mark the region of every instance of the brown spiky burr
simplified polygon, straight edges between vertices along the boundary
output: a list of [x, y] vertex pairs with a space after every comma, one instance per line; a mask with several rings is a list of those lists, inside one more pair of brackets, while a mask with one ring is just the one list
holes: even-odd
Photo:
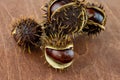
[[[56, 24], [55, 28], [56, 30], [58, 29], [62, 30], [63, 33], [64, 31], [64, 34], [70, 34], [81, 33], [82, 29], [85, 25], [87, 21], [87, 17], [86, 14], [85, 16], [86, 12], [85, 8], [82, 3], [76, 0], [53, 0], [55, 1], [51, 2], [50, 3], [47, 7], [46, 16], [48, 17], [46, 17], [48, 22], [51, 22], [52, 24]], [[58, 28], [59, 27], [61, 28]]]
[[33, 19], [31, 18], [22, 18], [18, 20], [15, 21], [17, 22], [14, 22], [12, 26], [13, 26], [12, 34], [14, 38], [18, 45], [25, 49], [26, 51], [27, 49], [30, 53], [32, 51], [30, 50], [36, 47], [40, 47], [41, 45], [41, 38], [42, 32], [41, 25]]
[[103, 30], [105, 30], [106, 18], [105, 10], [104, 10], [102, 5], [101, 4], [99, 5], [92, 3], [88, 3], [84, 6], [86, 6], [86, 10], [87, 14], [86, 14], [88, 18], [86, 26], [84, 26], [83, 31], [84, 32], [88, 34], [89, 35], [94, 35], [95, 34], [96, 35], [102, 31]]

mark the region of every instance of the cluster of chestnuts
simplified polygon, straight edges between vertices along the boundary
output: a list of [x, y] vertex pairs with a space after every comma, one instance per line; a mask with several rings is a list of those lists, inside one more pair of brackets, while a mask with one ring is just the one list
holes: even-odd
[[73, 62], [74, 58], [74, 53], [73, 49], [74, 49], [73, 43], [73, 39], [78, 36], [83, 34], [92, 35], [100, 33], [101, 31], [105, 29], [106, 17], [105, 11], [103, 10], [103, 6], [99, 5], [99, 6], [92, 3], [86, 2], [85, 0], [81, 1], [77, 0], [50, 0], [50, 2], [44, 6], [46, 7], [45, 14], [45, 20], [41, 23], [39, 23], [33, 19], [29, 18], [20, 19], [12, 25], [13, 27], [12, 34], [17, 44], [27, 51], [31, 52], [31, 50], [38, 47], [39, 48], [43, 47], [42, 48], [42, 49], [45, 55], [46, 60], [53, 68], [62, 69], [69, 67]]

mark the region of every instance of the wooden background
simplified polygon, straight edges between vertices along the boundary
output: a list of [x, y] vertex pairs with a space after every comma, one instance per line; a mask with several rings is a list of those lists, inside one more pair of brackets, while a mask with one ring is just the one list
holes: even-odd
[[43, 55], [44, 55], [39, 49], [38, 51], [31, 53], [33, 54], [23, 53], [22, 51], [16, 44], [14, 40], [11, 35], [11, 31], [12, 27], [10, 25], [14, 18], [19, 18], [21, 15], [29, 17], [30, 16], [34, 16], [37, 20], [41, 22], [43, 20], [42, 15], [43, 15], [43, 11], [41, 9], [42, 6], [50, 0], [0, 0], [0, 80], [120, 80], [120, 0], [87, 0], [90, 1], [95, 2], [99, 2], [103, 4], [105, 8], [108, 17], [107, 19], [106, 30], [99, 35], [93, 39], [88, 37], [82, 36], [79, 37], [75, 39], [74, 44], [75, 42], [75, 52], [76, 58], [74, 64], [66, 70], [61, 72], [49, 67], [47, 63], [45, 65], [45, 59]]

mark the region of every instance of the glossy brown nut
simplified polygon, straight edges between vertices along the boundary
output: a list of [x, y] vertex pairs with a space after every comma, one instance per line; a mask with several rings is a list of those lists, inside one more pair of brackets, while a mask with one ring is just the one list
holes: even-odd
[[50, 11], [52, 13], [57, 9], [62, 6], [71, 2], [73, 2], [73, 0], [59, 0], [55, 1], [51, 6]]
[[93, 20], [94, 22], [102, 24], [104, 17], [105, 16], [101, 15], [103, 14], [98, 11], [94, 9], [90, 8], [87, 9], [87, 14], [89, 18], [89, 20]]
[[72, 49], [60, 50], [56, 50], [48, 48], [46, 48], [46, 51], [47, 55], [57, 62], [64, 63], [68, 63], [72, 61], [74, 56], [74, 53]]
[[54, 3], [53, 4], [50, 9], [51, 13], [52, 13], [57, 9], [66, 3], [63, 1], [57, 1]]

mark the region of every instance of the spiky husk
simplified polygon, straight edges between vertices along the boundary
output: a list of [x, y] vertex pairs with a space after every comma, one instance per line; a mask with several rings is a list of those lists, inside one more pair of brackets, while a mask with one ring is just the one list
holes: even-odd
[[56, 10], [49, 16], [48, 16], [49, 14], [49, 11], [47, 16], [49, 17], [48, 18], [51, 20], [49, 21], [50, 20], [46, 20], [55, 26], [53, 27], [52, 28], [54, 29], [58, 31], [59, 31], [59, 30], [63, 32], [63, 34], [72, 34], [79, 33], [81, 32], [83, 27], [86, 23], [87, 19], [86, 12], [84, 7], [82, 3], [81, 5], [81, 2], [75, 1], [76, 2], [71, 2], [62, 6]]
[[75, 3], [70, 3], [63, 6], [54, 12], [51, 16], [51, 20], [52, 22], [56, 22], [56, 24], [63, 26], [65, 27], [61, 27], [63, 32], [65, 33], [63, 34], [72, 34], [73, 32], [73, 34], [77, 32], [77, 33], [81, 32], [81, 31], [83, 27], [86, 23], [87, 17], [86, 19], [85, 11], [84, 7], [79, 3], [81, 2], [73, 2]]
[[99, 28], [99, 26], [94, 24], [93, 26], [93, 24], [89, 24], [89, 26], [87, 23], [87, 26], [86, 26], [82, 29], [84, 33], [87, 33], [88, 35], [92, 35], [100, 33], [102, 30], [103, 29]]
[[65, 26], [59, 26], [57, 25], [59, 27], [56, 28], [56, 23], [53, 23], [47, 22], [43, 25], [47, 28], [44, 29], [45, 33], [42, 37], [43, 41], [44, 42], [46, 46], [50, 46], [57, 49], [64, 49], [70, 45], [73, 44], [71, 36], [67, 34], [63, 34], [65, 33], [62, 31], [63, 30], [58, 28], [63, 27]]
[[45, 16], [46, 20], [50, 21], [51, 16], [51, 12], [50, 9], [53, 4], [57, 2], [61, 2], [61, 1], [65, 3], [63, 4], [68, 4], [69, 3], [79, 1], [77, 0], [50, 0], [50, 2], [49, 3], [45, 5], [45, 9], [42, 10], [46, 12], [45, 13], [44, 18]]
[[102, 13], [103, 19], [104, 20], [100, 23], [95, 22], [91, 20], [90, 21], [88, 17], [88, 20], [86, 26], [84, 26], [83, 31], [84, 32], [88, 34], [88, 35], [92, 35], [100, 33], [102, 30], [105, 30], [105, 27], [104, 27], [106, 23], [106, 17], [105, 10], [104, 10], [102, 5], [97, 5], [93, 3], [87, 3], [86, 5], [86, 9], [92, 9], [97, 10], [101, 15]]
[[37, 23], [34, 19], [28, 18], [23, 18], [18, 20], [12, 25], [13, 27], [12, 34], [14, 38], [18, 45], [24, 48], [24, 50], [29, 50], [27, 51], [31, 52], [31, 49], [37, 47], [41, 46], [41, 38], [42, 32], [41, 25]]
[[[67, 3], [67, 4], [60, 6], [60, 8], [56, 9], [51, 15], [49, 11], [49, 10], [52, 5], [54, 2], [54, 1], [49, 3], [52, 3], [48, 6], [45, 7], [48, 7], [47, 18], [49, 18], [45, 21], [44, 25], [45, 29], [45, 33], [46, 37], [44, 35], [44, 40], [46, 45], [49, 45], [55, 48], [55, 47], [58, 48], [64, 48], [68, 45], [73, 44], [72, 39], [74, 34], [75, 36], [76, 32], [77, 34], [80, 33], [81, 33], [83, 26], [86, 24], [87, 20], [86, 11], [82, 3], [76, 0], [69, 0], [72, 1]], [[49, 19], [51, 20], [48, 20]]]

